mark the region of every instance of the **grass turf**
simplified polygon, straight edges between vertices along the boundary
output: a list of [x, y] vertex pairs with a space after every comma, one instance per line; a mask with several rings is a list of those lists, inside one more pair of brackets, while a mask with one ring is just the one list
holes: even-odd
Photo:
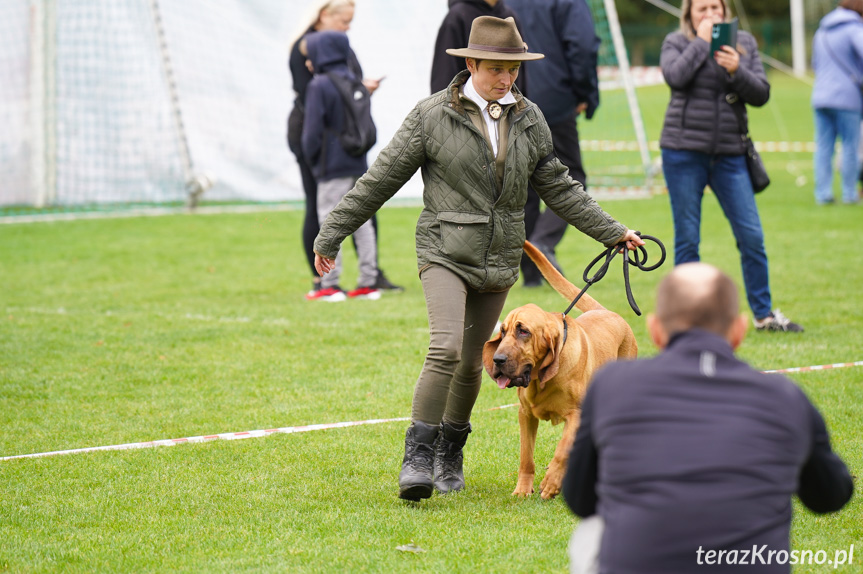
[[[425, 307], [416, 272], [412, 240], [417, 208], [386, 208], [381, 213], [381, 262], [392, 280], [408, 289], [379, 300], [330, 304], [302, 300], [311, 280], [299, 247], [300, 212], [81, 221], [0, 226], [0, 456], [314, 423], [407, 416], [414, 384], [428, 343]], [[0, 462], [0, 571], [354, 572], [566, 572], [565, 546], [575, 523], [562, 501], [513, 500], [518, 454], [516, 409], [489, 410], [517, 399], [486, 380], [474, 413], [474, 430], [466, 450], [467, 492], [414, 504], [402, 503], [395, 494], [405, 426], [404, 422], [226, 442]], [[863, 311], [856, 298], [863, 272], [852, 257], [861, 209], [839, 205], [816, 210], [809, 185], [798, 186], [800, 175], [811, 181], [811, 158], [806, 154], [765, 154], [774, 183], [759, 199], [770, 258], [774, 304], [807, 328], [802, 335], [750, 333], [739, 354], [758, 368], [769, 369], [861, 360]], [[863, 464], [857, 410], [863, 399], [861, 368], [792, 374], [826, 416], [835, 447], [856, 474]], [[832, 551], [863, 544], [863, 509], [856, 498], [840, 514], [819, 517], [796, 505], [793, 532], [794, 548]], [[776, 79], [773, 101], [780, 115], [768, 109], [752, 113], [754, 138], [811, 141], [811, 121], [801, 89]], [[673, 243], [667, 196], [648, 200], [605, 203], [605, 208], [620, 221]], [[712, 198], [706, 198], [702, 256], [740, 280], [739, 259], [728, 226]], [[632, 324], [643, 356], [654, 353], [642, 320], [628, 310], [617, 260], [608, 276], [589, 292]], [[572, 230], [558, 250], [559, 260], [574, 281], [601, 247]], [[516, 285], [503, 312], [528, 302], [563, 311], [567, 303], [549, 288], [527, 290]], [[634, 294], [643, 311], [651, 311], [656, 285], [671, 263], [653, 273], [633, 275]], [[561, 429], [541, 424], [536, 464], [541, 470], [552, 454]], [[642, 90], [642, 108], [664, 109], [668, 89]], [[344, 287], [354, 286], [356, 260], [348, 249]], [[658, 135], [654, 117], [645, 113], [651, 139]], [[826, 566], [799, 566], [794, 572], [822, 572]], [[396, 550], [412, 541], [423, 553]]]

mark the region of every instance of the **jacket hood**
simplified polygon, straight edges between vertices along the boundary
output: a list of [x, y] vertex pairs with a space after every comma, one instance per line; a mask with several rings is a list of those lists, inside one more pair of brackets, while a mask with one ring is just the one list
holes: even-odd
[[315, 73], [323, 73], [333, 69], [346, 67], [350, 48], [348, 39], [345, 33], [334, 31], [323, 31], [306, 35], [307, 54], [313, 65]]
[[852, 22], [863, 23], [863, 17], [855, 11], [845, 8], [839, 7], [828, 13], [821, 21], [821, 27], [826, 29], [833, 28]]

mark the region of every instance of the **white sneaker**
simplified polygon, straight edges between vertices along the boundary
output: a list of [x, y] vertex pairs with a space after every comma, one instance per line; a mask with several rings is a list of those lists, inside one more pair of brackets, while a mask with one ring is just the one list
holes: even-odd
[[759, 320], [755, 319], [753, 320], [756, 330], [763, 331], [801, 332], [805, 331], [802, 326], [793, 322], [783, 315], [779, 309], [775, 309], [769, 316]]

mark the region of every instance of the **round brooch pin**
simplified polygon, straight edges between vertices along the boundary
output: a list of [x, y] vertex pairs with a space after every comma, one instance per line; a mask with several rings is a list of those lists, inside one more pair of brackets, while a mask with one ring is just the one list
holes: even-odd
[[491, 102], [488, 107], [488, 112], [491, 118], [495, 120], [499, 119], [502, 113], [502, 106], [496, 102]]

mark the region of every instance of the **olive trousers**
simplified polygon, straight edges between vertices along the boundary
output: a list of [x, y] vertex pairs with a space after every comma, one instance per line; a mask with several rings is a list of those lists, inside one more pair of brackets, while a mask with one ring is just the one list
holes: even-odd
[[414, 391], [411, 420], [438, 426], [442, 421], [458, 425], [468, 422], [482, 383], [482, 352], [484, 343], [489, 339], [499, 319], [508, 291], [481, 293], [471, 288], [457, 275], [444, 267], [432, 265], [422, 271], [421, 280], [426, 300], [430, 334], [429, 349]]

